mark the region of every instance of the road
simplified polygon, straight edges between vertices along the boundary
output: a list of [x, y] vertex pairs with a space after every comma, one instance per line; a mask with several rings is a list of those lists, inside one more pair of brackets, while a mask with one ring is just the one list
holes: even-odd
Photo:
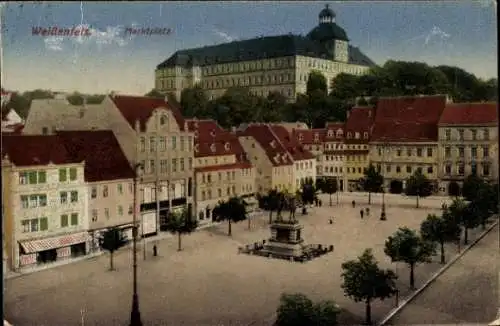
[[396, 315], [390, 322], [391, 325], [434, 324], [488, 323], [494, 320], [498, 309], [499, 295], [498, 291], [499, 273], [499, 232], [497, 226], [488, 234], [482, 240], [446, 271], [432, 284], [403, 309], [400, 314]]

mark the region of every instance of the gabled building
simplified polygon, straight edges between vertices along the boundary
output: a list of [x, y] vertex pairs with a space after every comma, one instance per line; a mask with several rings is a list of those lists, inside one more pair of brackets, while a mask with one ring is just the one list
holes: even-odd
[[316, 161], [316, 177], [322, 176], [323, 167], [322, 163], [323, 153], [325, 148], [324, 143], [326, 133], [326, 129], [293, 129], [291, 133], [293, 138], [305, 149], [312, 153], [315, 157]]
[[58, 136], [34, 136], [2, 135], [2, 175], [5, 179], [2, 183], [5, 234], [6, 249], [9, 259], [9, 267], [14, 270], [35, 269], [49, 263], [58, 262], [85, 255], [89, 252], [91, 240], [87, 231], [89, 227], [88, 212], [88, 193], [84, 178], [84, 162], [69, 154]]
[[447, 104], [439, 121], [439, 141], [438, 160], [439, 164], [438, 175], [440, 182], [439, 187], [440, 193], [449, 193], [448, 185], [453, 181], [461, 184], [467, 175], [476, 174], [480, 177], [493, 181], [498, 178], [498, 135], [497, 128], [498, 124], [497, 103], [462, 103], [458, 104]]
[[443, 95], [436, 95], [432, 96], [417, 96], [380, 98], [376, 106], [376, 113], [370, 141], [370, 157], [372, 162], [385, 178], [388, 187], [396, 189], [405, 185], [405, 181], [418, 169], [437, 186], [438, 171], [438, 123], [447, 101], [447, 97]]
[[345, 147], [344, 142], [345, 133], [344, 132], [345, 127], [343, 123], [326, 123], [326, 131], [324, 139], [324, 150], [321, 161], [322, 161], [322, 170], [321, 176], [328, 178], [333, 178], [337, 180], [337, 184], [339, 191], [347, 191], [347, 181], [344, 164], [345, 159], [344, 154]]
[[315, 182], [317, 173], [316, 160], [315, 156], [294, 138], [292, 132], [289, 132], [285, 127], [278, 125], [270, 125], [271, 130], [275, 137], [279, 142], [288, 152], [292, 158], [294, 163], [293, 175], [295, 181], [291, 191], [296, 191], [301, 189], [303, 184], [310, 182]]
[[260, 123], [251, 123], [243, 130], [237, 132], [238, 139], [247, 154], [247, 158], [256, 169], [256, 181], [257, 193], [264, 194], [270, 190], [275, 189], [282, 191], [294, 191], [295, 187], [294, 166], [293, 158], [274, 133], [268, 124]]
[[201, 120], [193, 119], [187, 121], [188, 130], [194, 134], [194, 178], [196, 187], [194, 194], [196, 206], [196, 212], [200, 226], [214, 223], [218, 218], [211, 213], [220, 201], [225, 201], [234, 196], [242, 197], [250, 204], [255, 204], [254, 195], [256, 191], [255, 182], [255, 169], [249, 162], [243, 149], [236, 136], [223, 129], [213, 120]]
[[368, 167], [370, 162], [369, 157], [369, 143], [371, 130], [375, 114], [375, 109], [371, 107], [353, 107], [348, 113], [345, 125], [344, 155], [345, 161], [345, 173], [348, 183], [348, 190], [353, 191], [359, 189], [359, 180], [364, 177], [364, 172]]
[[85, 161], [84, 176], [88, 191], [89, 232], [93, 240], [92, 252], [100, 250], [98, 240], [102, 232], [112, 227], [117, 227], [123, 230], [128, 240], [132, 239], [134, 189], [133, 184], [134, 172], [122, 151], [112, 131], [108, 130], [98, 130], [94, 131], [60, 131], [56, 134], [61, 140], [69, 154], [79, 161]]

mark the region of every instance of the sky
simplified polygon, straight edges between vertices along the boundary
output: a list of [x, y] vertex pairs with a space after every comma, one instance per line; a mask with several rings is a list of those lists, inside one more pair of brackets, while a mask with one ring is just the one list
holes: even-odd
[[[357, 46], [379, 65], [388, 60], [422, 61], [432, 65], [452, 65], [460, 67], [482, 78], [497, 78], [497, 33], [495, 0], [465, 1], [400, 2], [395, 1], [301, 2], [120, 2], [50, 2], [40, 1], [22, 4], [11, 2], [2, 4], [2, 44], [3, 56], [2, 87], [10, 90], [23, 91], [37, 89], [49, 89], [56, 91], [91, 93], [107, 93], [112, 92], [141, 95], [154, 88], [154, 68], [178, 50], [258, 37], [292, 33], [305, 35], [318, 24], [318, 14], [327, 3], [336, 14], [336, 22], [345, 29], [352, 45]], [[82, 37], [70, 36], [56, 37], [33, 35], [33, 28], [42, 27], [72, 28], [79, 26], [87, 27], [91, 35]], [[147, 28], [171, 28], [171, 34], [155, 35], [129, 35], [125, 30], [130, 27]]]

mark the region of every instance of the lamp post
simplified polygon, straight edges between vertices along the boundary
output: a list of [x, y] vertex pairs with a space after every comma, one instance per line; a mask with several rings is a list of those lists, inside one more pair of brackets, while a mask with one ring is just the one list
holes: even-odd
[[[386, 219], [385, 200], [385, 189], [384, 185], [385, 181], [385, 178], [383, 178], [382, 191], [382, 204], [380, 220], [385, 221]], [[384, 146], [382, 154], [382, 169], [385, 167], [385, 156], [386, 146]], [[383, 173], [384, 175], [386, 174], [382, 171], [382, 175]]]
[[130, 326], [142, 326], [142, 323], [139, 308], [139, 303], [137, 287], [137, 238], [138, 234], [137, 213], [137, 176], [142, 168], [141, 164], [135, 164], [135, 173], [133, 182], [134, 188], [134, 192], [133, 203], [134, 207], [133, 222], [133, 291], [132, 306], [130, 316]]
[[336, 197], [337, 205], [339, 205], [339, 190], [340, 192], [339, 185], [338, 176], [335, 178], [336, 182], [336, 186], [337, 190], [336, 193]]

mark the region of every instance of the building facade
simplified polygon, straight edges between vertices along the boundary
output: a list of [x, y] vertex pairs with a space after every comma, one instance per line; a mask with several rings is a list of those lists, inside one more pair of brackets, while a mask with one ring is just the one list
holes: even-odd
[[447, 101], [447, 96], [437, 95], [433, 96], [423, 96], [382, 98], [378, 100], [370, 144], [370, 157], [371, 161], [384, 177], [386, 187], [392, 190], [404, 188], [406, 181], [416, 170], [420, 170], [433, 184], [437, 189], [438, 175], [438, 123]]
[[439, 186], [440, 193], [445, 194], [449, 193], [449, 184], [454, 181], [460, 185], [468, 175], [475, 174], [487, 180], [494, 181], [498, 179], [498, 136], [497, 103], [465, 103], [463, 104], [450, 104], [446, 106], [439, 122], [438, 176], [440, 181]]
[[237, 86], [248, 87], [252, 93], [265, 97], [271, 92], [278, 92], [293, 101], [298, 93], [305, 93], [308, 76], [313, 69], [324, 74], [331, 89], [333, 79], [340, 73], [359, 75], [364, 74], [374, 63], [356, 47], [350, 45], [346, 32], [335, 21], [335, 13], [327, 7], [320, 12], [318, 25], [305, 36], [293, 35], [284, 35], [263, 37], [179, 51], [157, 66], [155, 73], [155, 88], [163, 92], [175, 94], [179, 100], [183, 89], [199, 85], [206, 91], [210, 99], [222, 96], [227, 89]]
[[2, 153], [4, 163], [10, 166], [7, 178], [9, 178], [11, 199], [7, 209], [10, 220], [6, 226], [6, 240], [9, 251], [9, 264], [13, 270], [39, 268], [46, 264], [69, 259], [88, 254], [91, 240], [87, 232], [89, 228], [87, 190], [84, 178], [84, 162], [79, 162], [66, 151], [64, 146], [56, 136], [3, 136]]
[[344, 123], [327, 123], [325, 129], [326, 131], [324, 141], [324, 150], [321, 161], [322, 161], [322, 171], [321, 175], [326, 178], [333, 178], [337, 181], [338, 191], [347, 191], [347, 182], [345, 166], [345, 158], [344, 153], [345, 149], [344, 140], [345, 135], [344, 132]]
[[250, 204], [249, 209], [253, 209], [255, 186], [255, 169], [246, 158], [245, 154], [236, 136], [223, 129], [213, 120], [194, 120], [187, 120], [189, 130], [194, 133], [195, 141], [194, 149], [195, 153], [195, 199], [198, 222], [200, 226], [207, 225], [217, 222], [217, 217], [212, 214], [213, 210], [220, 202], [236, 196], [244, 198]]
[[68, 153], [80, 161], [85, 161], [84, 176], [87, 187], [88, 196], [89, 232], [92, 238], [91, 251], [100, 251], [99, 239], [103, 232], [112, 227], [117, 227], [123, 231], [128, 240], [132, 240], [134, 189], [133, 184], [134, 172], [122, 151], [112, 131], [108, 130], [96, 130], [94, 131], [60, 131], [56, 134], [62, 141]]
[[294, 129], [290, 131], [293, 138], [307, 150], [314, 155], [316, 163], [316, 177], [322, 176], [323, 172], [323, 153], [325, 149], [324, 143], [326, 131], [325, 129]]
[[370, 163], [369, 156], [369, 144], [371, 129], [374, 119], [375, 113], [375, 109], [371, 107], [353, 107], [348, 113], [345, 125], [345, 132], [346, 134], [344, 142], [345, 173], [348, 184], [348, 191], [355, 191], [360, 189], [360, 181], [364, 176], [364, 174]]

